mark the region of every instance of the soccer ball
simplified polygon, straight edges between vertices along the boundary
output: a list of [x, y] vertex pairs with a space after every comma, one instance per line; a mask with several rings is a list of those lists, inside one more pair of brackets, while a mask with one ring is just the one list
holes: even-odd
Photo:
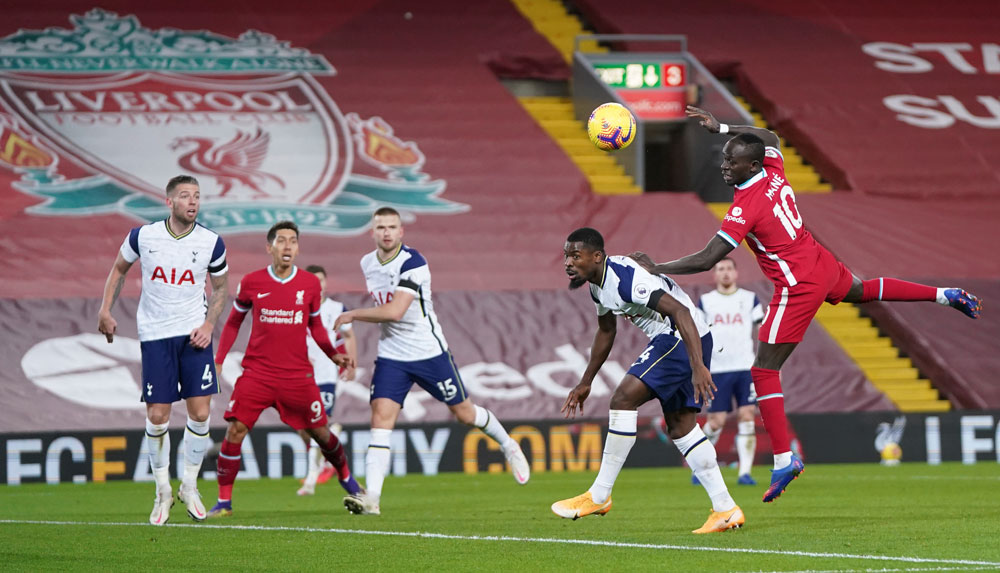
[[894, 442], [890, 442], [884, 446], [881, 452], [882, 465], [893, 466], [899, 464], [902, 456], [902, 451], [900, 446]]
[[636, 130], [636, 121], [631, 112], [625, 107], [617, 103], [606, 103], [599, 106], [591, 113], [587, 125], [588, 137], [600, 149], [606, 151], [613, 151], [623, 149], [629, 146], [635, 138]]

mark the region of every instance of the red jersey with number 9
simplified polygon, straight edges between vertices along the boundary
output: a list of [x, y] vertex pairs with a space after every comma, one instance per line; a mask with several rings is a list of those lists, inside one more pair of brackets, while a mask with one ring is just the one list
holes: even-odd
[[777, 286], [793, 286], [808, 277], [819, 258], [819, 251], [824, 249], [803, 226], [803, 219], [796, 205], [794, 192], [786, 180], [782, 154], [776, 147], [766, 147], [762, 170], [758, 174], [741, 184], [735, 186], [734, 200], [724, 219], [721, 230], [716, 234], [735, 248], [745, 239], [748, 245], [755, 254], [761, 269]]

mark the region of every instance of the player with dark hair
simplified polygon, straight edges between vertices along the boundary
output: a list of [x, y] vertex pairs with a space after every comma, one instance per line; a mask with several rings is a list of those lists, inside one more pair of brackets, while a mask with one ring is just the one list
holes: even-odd
[[209, 517], [232, 515], [232, 488], [240, 467], [241, 444], [264, 408], [275, 407], [284, 422], [296, 430], [303, 430], [311, 435], [338, 473], [342, 487], [349, 493], [359, 493], [363, 491], [351, 475], [343, 447], [336, 436], [327, 427], [328, 421], [308, 356], [306, 341], [307, 329], [325, 354], [338, 366], [354, 366], [349, 356], [336, 353], [320, 318], [321, 287], [316, 275], [301, 271], [293, 264], [299, 252], [298, 227], [291, 221], [280, 221], [268, 230], [266, 250], [273, 260], [268, 268], [246, 274], [239, 286], [233, 307], [220, 338], [216, 362], [219, 369], [236, 338], [247, 313], [252, 311], [252, 326], [246, 353], [242, 361], [243, 371], [234, 388], [224, 418], [230, 423], [218, 457], [217, 467], [219, 494], [218, 502], [209, 513]]
[[[338, 353], [345, 354], [356, 364], [357, 351], [355, 338], [351, 325], [343, 325], [338, 330], [333, 329], [336, 318], [348, 309], [342, 302], [326, 297], [327, 273], [323, 266], [317, 265], [308, 265], [305, 270], [316, 276], [320, 282], [321, 292], [320, 318]], [[337, 384], [340, 379], [351, 381], [355, 376], [355, 366], [341, 369], [328, 358], [311, 336], [307, 336], [308, 355], [313, 367], [315, 381], [319, 389], [326, 415], [332, 421], [336, 402]], [[305, 442], [307, 448], [308, 470], [302, 485], [297, 491], [298, 495], [313, 495], [317, 484], [325, 483], [335, 472], [333, 466], [323, 458], [322, 450], [314, 445], [310, 435], [301, 429], [299, 434]], [[340, 426], [334, 422], [329, 428], [334, 434], [338, 434]]]
[[756, 256], [761, 269], [774, 283], [775, 290], [759, 332], [759, 344], [752, 372], [759, 408], [773, 447], [775, 461], [770, 486], [763, 496], [763, 502], [771, 502], [804, 470], [804, 463], [791, 452], [779, 370], [799, 342], [822, 303], [885, 301], [929, 301], [952, 307], [972, 318], [979, 318], [982, 305], [977, 297], [959, 288], [943, 288], [913, 283], [893, 278], [860, 279], [815, 240], [803, 224], [803, 218], [796, 205], [794, 193], [785, 176], [779, 137], [768, 130], [751, 126], [731, 126], [719, 123], [710, 112], [688, 105], [687, 114], [712, 133], [735, 134], [724, 146], [721, 170], [724, 182], [735, 187], [734, 199], [720, 230], [701, 251], [667, 263], [657, 264], [640, 251], [630, 255], [653, 274], [691, 274], [709, 270], [745, 239]]
[[379, 515], [381, 494], [391, 457], [390, 438], [405, 398], [414, 383], [445, 404], [460, 422], [480, 429], [500, 445], [517, 483], [525, 484], [530, 478], [530, 467], [517, 441], [510, 437], [494, 413], [475, 404], [468, 395], [435, 313], [431, 290], [431, 276], [427, 261], [418, 251], [402, 243], [403, 227], [398, 211], [389, 207], [382, 207], [373, 214], [372, 233], [377, 249], [360, 259], [367, 287], [375, 303], [374, 307], [356, 309], [340, 314], [335, 323], [335, 329], [355, 321], [379, 323], [381, 332], [371, 387], [371, 435], [366, 458], [366, 493], [344, 497], [345, 506], [355, 514]]
[[[228, 270], [225, 245], [219, 235], [195, 222], [200, 206], [200, 188], [195, 177], [180, 175], [171, 179], [166, 186], [166, 203], [170, 211], [168, 218], [132, 229], [121, 246], [106, 283], [99, 318], [98, 330], [112, 343], [118, 325], [110, 312], [122, 289], [126, 275], [136, 260], [140, 261], [142, 288], [136, 319], [142, 359], [142, 401], [146, 403], [146, 442], [157, 493], [149, 520], [152, 525], [164, 525], [168, 520], [173, 501], [169, 472], [171, 447], [168, 429], [172, 403], [185, 399], [188, 415], [183, 444], [185, 464], [178, 496], [195, 522], [205, 520], [206, 513], [196, 484], [209, 439], [208, 431], [212, 395], [220, 392], [212, 359], [212, 332], [226, 302]], [[212, 296], [206, 301], [205, 288], [206, 277], [210, 277]]]
[[730, 495], [719, 468], [715, 449], [695, 420], [701, 403], [712, 398], [715, 388], [709, 369], [713, 343], [709, 327], [686, 293], [672, 280], [664, 276], [652, 276], [627, 256], [606, 256], [602, 234], [591, 228], [580, 228], [569, 235], [564, 246], [564, 266], [573, 290], [590, 282], [589, 292], [597, 310], [598, 326], [587, 367], [578, 385], [571, 390], [562, 408], [565, 417], [574, 417], [578, 407], [581, 415], [594, 378], [608, 357], [617, 334], [617, 316], [623, 316], [650, 337], [650, 343], [633, 364], [611, 397], [608, 432], [599, 473], [590, 489], [581, 495], [554, 503], [551, 509], [560, 517], [574, 519], [588, 515], [602, 515], [610, 511], [612, 487], [636, 439], [638, 407], [650, 400], [658, 399], [664, 414], [668, 434], [712, 500], [712, 512], [703, 526], [693, 532], [698, 534], [724, 531], [742, 526], [746, 518]]

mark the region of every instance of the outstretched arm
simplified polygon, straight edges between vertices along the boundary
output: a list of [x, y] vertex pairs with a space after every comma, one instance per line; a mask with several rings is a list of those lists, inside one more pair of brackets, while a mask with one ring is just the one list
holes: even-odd
[[125, 278], [133, 263], [127, 262], [119, 251], [110, 272], [105, 285], [102, 303], [99, 313], [98, 331], [105, 335], [108, 343], [112, 343], [117, 326], [117, 321], [111, 316], [111, 309], [117, 299], [124, 284]]
[[581, 415], [583, 414], [583, 404], [589, 395], [593, 380], [609, 355], [613, 345], [617, 329], [616, 317], [611, 311], [598, 317], [598, 327], [592, 347], [589, 363], [578, 385], [571, 390], [561, 410], [565, 417], [570, 418], [574, 417], [578, 408]]
[[[765, 146], [778, 148], [780, 144], [780, 140], [776, 134], [771, 131], [766, 129], [748, 125], [727, 125], [727, 129], [726, 133], [733, 134], [749, 133], [755, 135], [763, 140]], [[685, 114], [689, 117], [698, 119], [700, 124], [712, 133], [720, 133], [721, 124], [710, 112], [693, 106], [687, 106]]]
[[721, 260], [733, 250], [733, 246], [716, 234], [701, 251], [670, 262], [655, 264], [649, 256], [644, 253], [637, 251], [628, 255], [651, 274], [681, 275], [688, 274], [693, 274], [710, 270]]
[[387, 303], [377, 306], [350, 310], [338, 316], [333, 327], [334, 331], [339, 330], [342, 325], [351, 323], [355, 320], [376, 323], [400, 321], [415, 298], [408, 290], [398, 289], [393, 294], [392, 300]]
[[714, 392], [717, 388], [711, 378], [710, 370], [704, 364], [701, 340], [689, 309], [672, 296], [663, 291], [658, 291], [650, 297], [651, 304], [656, 294], [660, 295], [656, 301], [655, 310], [665, 316], [669, 316], [679, 332], [687, 350], [692, 372], [692, 382], [694, 386], [694, 397], [696, 403], [702, 403], [706, 399], [710, 400], [714, 398]]

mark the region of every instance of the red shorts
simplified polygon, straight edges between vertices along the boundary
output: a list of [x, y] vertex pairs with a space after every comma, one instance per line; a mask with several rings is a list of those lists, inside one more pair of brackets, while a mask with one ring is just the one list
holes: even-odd
[[253, 427], [262, 411], [269, 407], [274, 407], [279, 413], [281, 420], [286, 424], [296, 430], [322, 427], [327, 425], [328, 421], [320, 394], [314, 378], [271, 380], [250, 377], [244, 374], [237, 381], [224, 417], [227, 421], [238, 420], [249, 428]]
[[796, 343], [801, 342], [806, 331], [819, 308], [825, 301], [834, 304], [841, 302], [848, 292], [853, 282], [853, 276], [849, 269], [826, 250], [822, 249], [819, 259], [809, 275], [793, 286], [780, 286], [776, 284], [774, 293], [757, 336], [761, 342], [774, 343]]

